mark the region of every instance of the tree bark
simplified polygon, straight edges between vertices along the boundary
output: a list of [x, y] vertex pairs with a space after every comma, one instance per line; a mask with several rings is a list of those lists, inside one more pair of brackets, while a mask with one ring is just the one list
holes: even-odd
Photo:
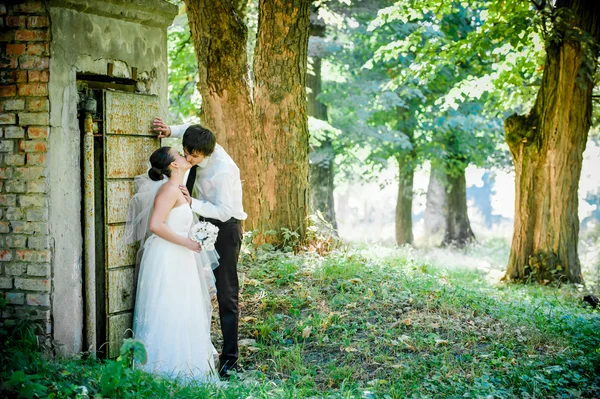
[[[254, 60], [255, 85], [254, 90], [254, 117], [257, 131], [262, 132], [256, 143], [262, 183], [258, 197], [260, 216], [257, 227], [260, 232], [277, 231], [284, 227], [297, 232], [302, 239], [305, 235], [309, 199], [308, 140], [309, 136], [306, 109], [306, 79], [310, 0], [261, 0], [259, 4], [259, 25]], [[275, 241], [281, 241], [280, 237]]]
[[310, 89], [307, 93], [307, 113], [315, 118], [327, 121], [328, 120], [327, 109], [326, 105], [317, 99], [317, 97], [322, 91], [321, 67], [322, 61], [321, 57], [317, 56], [312, 57], [313, 74], [307, 74], [306, 80], [307, 82], [307, 88]]
[[432, 166], [431, 169], [426, 198], [426, 206], [424, 218], [426, 240], [429, 245], [438, 245], [442, 242], [446, 229], [446, 221], [448, 208], [446, 188], [447, 184], [446, 179], [446, 175], [443, 168]]
[[[332, 148], [331, 140], [327, 139], [318, 150], [320, 162], [311, 160], [310, 169], [310, 181], [311, 207], [313, 212], [319, 211], [323, 216], [326, 222], [330, 223], [334, 235], [337, 235], [337, 225], [335, 209], [334, 194], [334, 183], [335, 169], [334, 158], [335, 154]], [[323, 159], [321, 161], [321, 154]]]
[[243, 194], [244, 209], [249, 215], [245, 228], [252, 230], [256, 228], [257, 221], [261, 216], [257, 200], [259, 193], [259, 170], [260, 166], [257, 162], [255, 143], [257, 136], [252, 134], [253, 110], [250, 89], [248, 82], [248, 67], [246, 53], [247, 29], [241, 17], [237, 14], [231, 1], [225, 0], [196, 1], [186, 0], [186, 4], [190, 29], [195, 48], [199, 74], [198, 89], [202, 97], [201, 119], [203, 124], [215, 133], [218, 143], [222, 145], [239, 167], [243, 185]]
[[[600, 3], [593, 0], [558, 0], [556, 6], [563, 17], [557, 20], [554, 30], [556, 41], [549, 41], [546, 50], [546, 61], [541, 85], [534, 105], [528, 116], [513, 115], [504, 122], [505, 136], [513, 158], [516, 174], [515, 223], [509, 261], [505, 278], [514, 281], [536, 280], [543, 282], [554, 280], [564, 280], [576, 283], [582, 282], [581, 270], [577, 251], [579, 226], [577, 193], [582, 163], [582, 157], [591, 123], [593, 75], [598, 52], [591, 44], [581, 40], [580, 32], [588, 33], [596, 44], [600, 41]], [[589, 76], [582, 66], [593, 65]], [[563, 11], [572, 11], [571, 16]]]
[[[310, 165], [310, 187], [312, 212], [320, 211], [327, 222], [331, 224], [334, 235], [337, 230], [337, 225], [334, 200], [334, 185], [335, 167], [334, 160], [335, 154], [332, 147], [331, 139], [327, 138], [316, 151], [309, 154], [311, 160]], [[307, 73], [307, 86], [309, 90], [307, 94], [307, 105], [308, 115], [321, 120], [327, 121], [327, 107], [316, 98], [321, 92], [321, 57], [316, 56], [312, 57], [314, 74]]]
[[397, 245], [413, 244], [412, 219], [413, 185], [415, 168], [412, 162], [412, 158], [410, 154], [405, 152], [396, 156], [398, 162], [399, 172], [398, 193], [395, 220], [395, 233]]
[[[305, 106], [305, 84], [309, 0], [281, 1], [261, 1], [259, 5], [259, 23], [254, 61], [256, 78], [253, 93], [246, 52], [247, 29], [239, 12], [244, 12], [246, 3], [228, 0], [185, 0], [199, 69], [198, 89], [202, 97], [201, 119], [203, 124], [215, 132], [218, 141], [232, 157], [240, 169], [244, 193], [244, 207], [249, 216], [245, 224], [246, 229], [258, 230], [257, 243], [265, 242], [265, 232], [273, 230], [279, 233], [283, 227], [298, 232], [303, 239], [306, 228], [308, 185], [308, 130]], [[268, 240], [276, 244], [282, 242], [280, 234]]]
[[444, 236], [443, 245], [454, 245], [459, 247], [463, 247], [468, 243], [475, 239], [474, 232], [473, 234], [468, 216], [466, 194], [466, 183], [465, 170], [463, 169], [459, 174], [447, 174], [446, 179], [448, 187], [447, 192], [446, 230]]

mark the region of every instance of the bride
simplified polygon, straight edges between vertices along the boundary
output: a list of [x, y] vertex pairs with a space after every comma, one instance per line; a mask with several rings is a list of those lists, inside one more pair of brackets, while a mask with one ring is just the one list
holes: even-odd
[[191, 166], [182, 155], [170, 147], [161, 147], [150, 156], [151, 168], [148, 174], [136, 177], [139, 188], [130, 204], [127, 219], [126, 242], [141, 241], [141, 253], [133, 327], [134, 336], [143, 342], [147, 351], [147, 363], [138, 367], [147, 371], [171, 377], [179, 377], [207, 382], [216, 382], [218, 378], [215, 372], [214, 357], [216, 353], [210, 338], [210, 327], [212, 310], [210, 294], [215, 292], [211, 265], [217, 264], [218, 257], [214, 251], [201, 251], [200, 244], [187, 237], [194, 219], [192, 211], [179, 188], [183, 181], [185, 173]]

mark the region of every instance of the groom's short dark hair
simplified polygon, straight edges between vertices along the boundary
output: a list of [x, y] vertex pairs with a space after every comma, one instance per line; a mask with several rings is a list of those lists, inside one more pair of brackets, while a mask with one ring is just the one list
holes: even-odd
[[216, 143], [216, 139], [214, 133], [208, 129], [200, 125], [196, 124], [197, 125], [190, 125], [186, 130], [183, 136], [182, 143], [184, 149], [187, 153], [192, 154], [200, 153], [206, 156], [211, 155], [214, 151]]

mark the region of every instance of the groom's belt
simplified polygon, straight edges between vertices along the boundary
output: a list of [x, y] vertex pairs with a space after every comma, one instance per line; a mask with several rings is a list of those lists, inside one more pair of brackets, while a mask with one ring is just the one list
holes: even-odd
[[241, 222], [238, 219], [234, 218], [233, 217], [228, 220], [223, 222], [223, 221], [216, 219], [209, 218], [205, 218], [201, 216], [199, 216], [199, 221], [204, 221], [208, 222], [217, 226], [225, 224], [237, 223]]

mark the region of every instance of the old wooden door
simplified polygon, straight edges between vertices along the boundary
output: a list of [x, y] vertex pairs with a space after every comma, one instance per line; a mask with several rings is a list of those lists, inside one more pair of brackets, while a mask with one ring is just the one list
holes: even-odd
[[136, 284], [135, 275], [136, 247], [125, 245], [123, 241], [128, 203], [134, 192], [134, 176], [147, 172], [149, 155], [161, 145], [156, 134], [152, 130], [152, 121], [160, 112], [158, 97], [154, 96], [112, 91], [104, 91], [104, 113], [105, 117], [104, 138], [104, 213], [105, 271], [106, 291], [105, 295], [106, 323], [106, 333], [109, 357], [117, 357], [123, 338], [130, 336], [132, 326]]

